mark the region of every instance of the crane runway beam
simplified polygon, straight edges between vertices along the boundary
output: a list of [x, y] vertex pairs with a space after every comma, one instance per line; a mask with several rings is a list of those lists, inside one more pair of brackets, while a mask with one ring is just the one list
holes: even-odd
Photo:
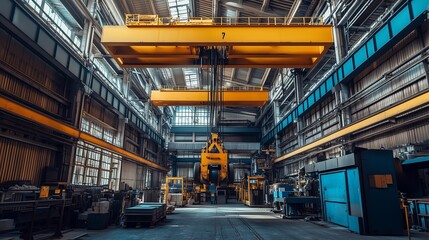
[[[151, 90], [151, 102], [156, 106], [206, 106], [210, 101], [210, 95], [208, 90]], [[269, 92], [265, 90], [242, 90], [238, 91], [234, 90], [222, 90], [222, 102], [223, 106], [263, 106], [269, 99]]]
[[0, 97], [0, 112], [5, 111], [14, 115], [25, 119], [40, 125], [46, 127], [59, 133], [64, 134], [75, 139], [83, 141], [111, 151], [122, 156], [130, 159], [136, 162], [142, 163], [150, 167], [163, 171], [168, 171], [168, 169], [163, 166], [159, 165], [136, 154], [128, 151], [124, 149], [93, 136], [89, 134], [79, 130], [70, 125], [64, 123], [58, 120], [38, 112], [18, 103], [1, 96]]
[[225, 67], [238, 68], [243, 68], [247, 67], [258, 68], [310, 68], [315, 65], [333, 44], [332, 26], [326, 25], [231, 25], [191, 24], [169, 25], [147, 24], [132, 26], [107, 26], [103, 27], [102, 43], [108, 50], [113, 58], [123, 67], [205, 67], [210, 65], [209, 58], [205, 56], [204, 49], [214, 46], [219, 47], [226, 47], [227, 54], [225, 63]]

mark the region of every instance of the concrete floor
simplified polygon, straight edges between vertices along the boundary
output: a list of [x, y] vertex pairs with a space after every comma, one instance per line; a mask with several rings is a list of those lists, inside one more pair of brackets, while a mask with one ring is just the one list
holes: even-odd
[[[295, 239], [299, 240], [308, 239], [376, 239], [380, 240], [385, 239], [407, 239], [407, 236], [364, 236], [352, 233], [346, 229], [332, 224], [327, 224], [322, 222], [314, 223], [306, 222], [302, 220], [288, 220], [280, 218], [279, 214], [273, 214], [268, 208], [250, 208], [246, 207], [241, 204], [228, 204], [226, 205], [195, 205], [182, 208], [177, 208], [173, 214], [167, 216], [167, 219], [154, 227], [146, 228], [130, 228], [124, 229], [117, 227], [112, 227], [103, 231], [77, 230], [69, 234], [87, 233], [87, 235], [78, 239], [104, 240], [115, 239], [125, 240], [132, 239], [230, 239], [238, 240], [241, 239], [245, 240], [250, 239]], [[412, 239], [429, 239], [429, 233], [412, 232]], [[71, 239], [64, 235], [64, 239]]]

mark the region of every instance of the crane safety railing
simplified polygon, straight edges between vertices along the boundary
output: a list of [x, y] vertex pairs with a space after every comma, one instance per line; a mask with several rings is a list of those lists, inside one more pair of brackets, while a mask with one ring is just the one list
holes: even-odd
[[[265, 91], [269, 90], [268, 88], [259, 86], [233, 86], [229, 87], [226, 86], [222, 87], [222, 90], [235, 91]], [[164, 85], [158, 90], [174, 90], [185, 91], [204, 90], [209, 90], [209, 86], [192, 87], [180, 86], [174, 86]]]
[[183, 21], [169, 17], [158, 17], [158, 15], [126, 14], [126, 26], [149, 26], [154, 25], [158, 26], [181, 25], [187, 26], [192, 25], [227, 25], [244, 26], [248, 25], [255, 26], [259, 25], [262, 26], [291, 25], [323, 25], [323, 17], [216, 17], [212, 18], [204, 17], [193, 17]]

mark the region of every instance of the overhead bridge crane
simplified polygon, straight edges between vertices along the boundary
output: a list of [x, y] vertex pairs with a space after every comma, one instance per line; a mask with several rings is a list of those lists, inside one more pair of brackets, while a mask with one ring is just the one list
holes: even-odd
[[[103, 27], [102, 43], [108, 50], [113, 58], [123, 67], [206, 67], [211, 65], [211, 49], [216, 48], [225, 50], [224, 68], [310, 68], [315, 65], [333, 44], [332, 26], [323, 24], [322, 18], [305, 17], [299, 18], [277, 17], [253, 17], [233, 18], [229, 17], [207, 18], [191, 18], [186, 22], [177, 21], [171, 18], [160, 18], [156, 15], [126, 14], [126, 26], [107, 26]], [[211, 101], [208, 90], [182, 89], [163, 89], [152, 91], [151, 98], [153, 104], [157, 106], [192, 106], [205, 105]], [[244, 89], [234, 90], [224, 89], [223, 94], [223, 106], [262, 106], [268, 99], [268, 91], [263, 89]]]
[[102, 43], [108, 50], [113, 58], [123, 67], [143, 67], [148, 68], [171, 67], [211, 67], [211, 79], [209, 89], [165, 89], [152, 91], [151, 100], [154, 105], [161, 106], [190, 106], [205, 105], [210, 106], [210, 125], [214, 130], [209, 138], [206, 147], [201, 150], [201, 161], [195, 165], [194, 181], [207, 185], [225, 186], [229, 183], [235, 181], [232, 166], [228, 164], [228, 153], [219, 137], [217, 126], [222, 107], [229, 106], [263, 106], [268, 99], [268, 90], [261, 89], [242, 89], [236, 90], [224, 89], [222, 81], [224, 67], [231, 68], [310, 68], [315, 65], [333, 44], [332, 27], [324, 24], [321, 18], [289, 18], [285, 17], [251, 18], [191, 18], [186, 23], [169, 18], [160, 18], [155, 15], [149, 15], [127, 14], [126, 19], [126, 26], [107, 26], [103, 27]]
[[155, 15], [145, 15], [127, 14], [126, 19], [126, 26], [103, 26], [102, 42], [107, 48], [113, 58], [123, 67], [146, 67], [150, 68], [165, 67], [199, 67], [211, 65], [207, 56], [210, 47], [226, 47], [226, 55], [225, 67], [232, 68], [310, 68], [315, 65], [333, 44], [332, 27], [324, 24], [321, 18], [306, 17], [298, 18], [277, 17], [237, 18], [226, 17], [212, 18], [191, 18], [186, 22], [175, 21], [170, 18], [159, 18]]

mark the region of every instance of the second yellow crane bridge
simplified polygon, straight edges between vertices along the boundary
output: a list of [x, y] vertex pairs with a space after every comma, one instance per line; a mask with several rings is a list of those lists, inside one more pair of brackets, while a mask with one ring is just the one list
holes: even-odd
[[[208, 90], [200, 89], [174, 89], [151, 90], [151, 102], [156, 106], [207, 106], [211, 100]], [[222, 90], [222, 93], [217, 93], [218, 95], [222, 94], [222, 105], [230, 107], [239, 106], [263, 106], [269, 99], [269, 91], [258, 88], [249, 88], [228, 89]], [[220, 99], [219, 95], [217, 99]]]

